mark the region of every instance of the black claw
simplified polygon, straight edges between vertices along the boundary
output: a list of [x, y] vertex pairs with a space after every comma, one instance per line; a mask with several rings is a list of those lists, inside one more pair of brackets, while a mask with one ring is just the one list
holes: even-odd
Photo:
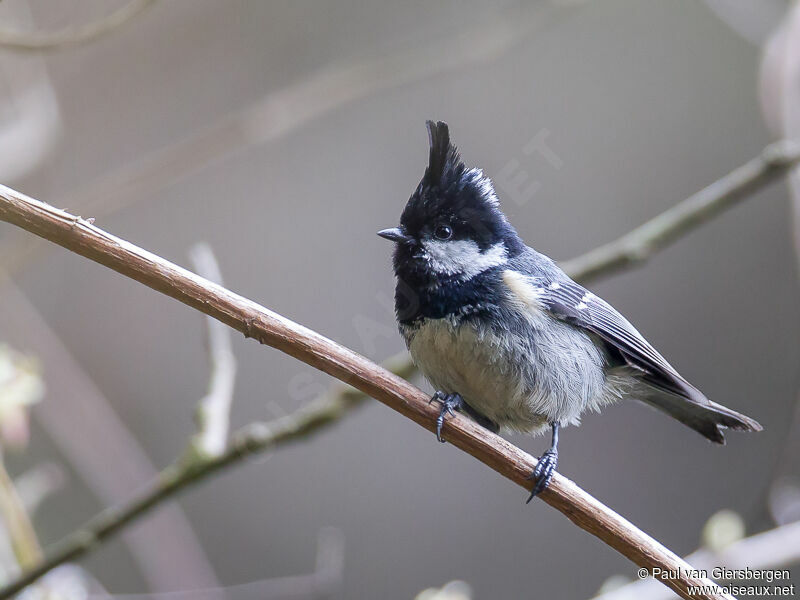
[[440, 391], [434, 393], [429, 402], [437, 401], [441, 403], [441, 410], [436, 422], [436, 437], [439, 442], [446, 443], [441, 434], [443, 425], [447, 414], [454, 415], [456, 411], [461, 411], [464, 405], [463, 400], [459, 394], [446, 394]]
[[435, 401], [444, 401], [447, 395], [440, 391], [436, 391], [432, 396], [429, 401], [429, 405], [430, 404]]
[[552, 478], [558, 462], [558, 456], [557, 451], [549, 450], [538, 459], [538, 462], [533, 472], [528, 478], [536, 481], [529, 497], [525, 503], [529, 503], [535, 497], [547, 488]]
[[550, 449], [539, 458], [533, 473], [527, 478], [536, 481], [528, 498], [526, 504], [547, 488], [553, 476], [556, 467], [558, 463], [558, 443], [560, 426], [558, 422], [551, 423], [552, 431], [552, 440]]

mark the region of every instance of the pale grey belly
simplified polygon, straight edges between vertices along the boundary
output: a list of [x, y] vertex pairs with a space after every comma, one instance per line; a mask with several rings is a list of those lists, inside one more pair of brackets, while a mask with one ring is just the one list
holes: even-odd
[[425, 376], [437, 390], [460, 394], [469, 405], [502, 427], [519, 431], [536, 431], [554, 420], [563, 424], [578, 423], [582, 412], [587, 408], [596, 408], [619, 396], [604, 374], [602, 353], [585, 333], [555, 320], [543, 331], [531, 330], [531, 336], [507, 334], [500, 336], [488, 328], [468, 323], [454, 327], [448, 319], [428, 319], [412, 332], [408, 330], [403, 332], [413, 359]]

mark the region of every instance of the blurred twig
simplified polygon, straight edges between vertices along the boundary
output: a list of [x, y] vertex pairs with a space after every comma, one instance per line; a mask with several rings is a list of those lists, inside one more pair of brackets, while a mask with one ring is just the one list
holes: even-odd
[[414, 600], [472, 600], [474, 597], [471, 587], [464, 581], [457, 580], [449, 582], [440, 588], [429, 588], [424, 590], [417, 595]]
[[18, 494], [11, 478], [6, 470], [3, 458], [0, 455], [0, 513], [3, 517], [18, 564], [23, 571], [31, 568], [42, 561], [43, 556], [39, 542], [24, 505]]
[[[783, 18], [763, 46], [760, 70], [759, 93], [763, 115], [773, 134], [780, 137], [800, 139], [800, 2], [786, 4]], [[772, 482], [766, 492], [768, 506], [773, 519], [779, 524], [800, 515], [800, 488], [798, 484], [797, 457], [800, 450], [800, 394], [797, 395], [789, 427], [785, 431], [785, 441], [772, 467]], [[795, 171], [789, 179], [793, 220], [793, 229], [796, 261], [800, 265], [800, 171]]]
[[29, 433], [28, 414], [30, 406], [40, 399], [44, 391], [44, 385], [38, 366], [38, 361], [14, 351], [4, 344], [0, 346], [0, 434], [0, 507], [0, 513], [13, 558], [7, 555], [9, 568], [24, 571], [42, 560], [42, 552], [28, 513], [15, 485], [5, 466], [5, 451], [11, 446], [21, 447], [26, 445]]
[[768, 145], [760, 155], [656, 217], [616, 240], [562, 264], [567, 272], [583, 280], [591, 279], [601, 273], [605, 275], [649, 258], [659, 250], [731, 207], [765, 185], [785, 175], [800, 163], [800, 143], [789, 139]]
[[[777, 569], [787, 567], [800, 561], [800, 522], [794, 522], [741, 540], [720, 551], [701, 549], [687, 556], [685, 560], [697, 569], [704, 569], [710, 572], [716, 567], [724, 567], [732, 569]], [[592, 600], [639, 600], [643, 598], [650, 600], [667, 600], [674, 596], [659, 582], [651, 577], [633, 582], [611, 591], [595, 596]]]
[[[267, 94], [242, 110], [224, 115], [199, 131], [107, 173], [72, 193], [58, 199], [58, 205], [95, 217], [115, 212], [134, 202], [157, 197], [156, 191], [233, 153], [280, 139], [324, 115], [376, 93], [446, 72], [491, 61], [554, 20], [574, 13], [576, 8], [552, 1], [528, 3], [479, 20], [474, 26], [449, 36], [435, 35], [430, 43], [406, 47], [392, 53], [330, 64], [287, 86]], [[8, 274], [15, 274], [44, 245], [34, 238], [10, 235], [0, 246], [0, 264]]]
[[[228, 435], [230, 406], [232, 402], [236, 371], [236, 363], [232, 348], [230, 329], [216, 319], [206, 316], [210, 376], [208, 393], [199, 403], [196, 414], [197, 430], [190, 444], [192, 452], [210, 456], [220, 455], [225, 449]], [[207, 244], [201, 243], [191, 247], [190, 256], [197, 273], [212, 282], [223, 286], [222, 275], [215, 257], [211, 249]]]
[[[244, 334], [290, 355], [370, 395], [406, 417], [433, 432], [439, 409], [430, 404], [428, 396], [404, 380], [346, 348], [253, 302], [107, 232], [79, 217], [0, 186], [0, 218], [129, 277], [221, 321]], [[680, 577], [664, 582], [687, 600], [689, 586], [713, 585], [707, 579], [690, 577], [690, 565], [560, 474], [556, 474], [547, 490], [542, 493], [542, 500], [559, 510], [579, 527], [594, 535], [641, 567], [651, 569], [655, 567], [679, 573]], [[173, 464], [148, 492], [120, 511], [105, 512], [92, 526], [71, 537], [40, 565], [0, 591], [0, 599], [9, 597], [55, 566], [84, 553], [99, 541], [146, 511], [189, 481], [197, 480], [197, 469], [190, 463], [188, 467]], [[536, 463], [535, 459], [512, 444], [462, 415], [456, 415], [446, 425], [447, 440], [523, 488], [530, 488], [529, 476]], [[236, 460], [241, 454], [251, 452], [247, 443], [260, 445], [276, 442], [273, 428], [249, 428], [246, 440], [232, 439], [231, 450], [211, 461], [218, 469]], [[284, 436], [297, 437], [297, 419], [295, 415], [285, 424]]]
[[[33, 416], [45, 430], [57, 449], [59, 456], [68, 461], [102, 506], [121, 504], [140, 488], [141, 484], [157, 477], [159, 471], [91, 378], [36, 309], [16, 286], [8, 282], [2, 290], [0, 318], [0, 330], [5, 340], [23, 346], [47, 368], [43, 375], [49, 389], [57, 391], [55, 401], [38, 403]], [[187, 581], [198, 587], [211, 588], [220, 586], [212, 566], [188, 519], [178, 502], [164, 502], [158, 512], [139, 524], [122, 532], [123, 541], [151, 591], [178, 589]], [[164, 561], [162, 556], [170, 556], [170, 561]]]
[[[201, 481], [229, 466], [265, 450], [301, 439], [337, 421], [347, 412], [364, 401], [366, 396], [352, 388], [338, 385], [327, 395], [284, 417], [268, 423], [253, 423], [234, 433], [225, 452], [216, 456], [198, 456], [192, 461], [179, 459], [161, 471], [155, 479], [133, 499], [120, 507], [106, 510], [51, 548], [46, 559], [17, 580], [0, 589], [0, 598], [9, 598], [57, 566], [80, 558], [157, 505], [184, 489]], [[403, 360], [391, 359], [385, 364], [388, 370], [396, 369], [399, 376], [407, 376]]]
[[4, 48], [18, 51], [55, 51], [87, 43], [100, 38], [118, 29], [154, 4], [156, 0], [132, 0], [121, 8], [104, 17], [81, 26], [69, 27], [59, 31], [51, 32], [28, 32], [0, 29], [0, 48]]
[[376, 93], [446, 72], [492, 61], [554, 19], [573, 13], [574, 9], [554, 2], [535, 2], [503, 10], [483, 18], [455, 35], [434, 35], [430, 43], [408, 46], [391, 53], [332, 63], [287, 86], [267, 94], [241, 111], [225, 115], [200, 132], [181, 140], [113, 173], [65, 199], [65, 206], [79, 206], [82, 212], [93, 215], [100, 210], [115, 209], [148, 196], [155, 189], [160, 188], [231, 153], [279, 139], [325, 114]]
[[[341, 530], [330, 527], [320, 529], [317, 539], [316, 559], [313, 571], [299, 575], [279, 576], [229, 586], [212, 588], [194, 588], [190, 591], [180, 592], [110, 594], [104, 593], [91, 595], [91, 600], [178, 600], [182, 598], [191, 598], [191, 600], [211, 600], [222, 597], [239, 598], [256, 598], [260, 600], [329, 600], [338, 596], [344, 577], [344, 552], [345, 540]], [[93, 581], [91, 586], [96, 587], [98, 583]]]

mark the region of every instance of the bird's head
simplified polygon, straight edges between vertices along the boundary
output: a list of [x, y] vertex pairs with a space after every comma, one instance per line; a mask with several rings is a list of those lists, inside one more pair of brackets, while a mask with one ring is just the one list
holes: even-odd
[[430, 145], [429, 160], [424, 176], [409, 200], [402, 214], [399, 227], [382, 230], [377, 235], [396, 243], [394, 258], [395, 272], [411, 279], [434, 280], [458, 280], [465, 281], [486, 270], [504, 263], [524, 249], [523, 243], [502, 212], [491, 180], [478, 168], [469, 169], [464, 165], [456, 148], [450, 141], [448, 126], [443, 122], [427, 121]]

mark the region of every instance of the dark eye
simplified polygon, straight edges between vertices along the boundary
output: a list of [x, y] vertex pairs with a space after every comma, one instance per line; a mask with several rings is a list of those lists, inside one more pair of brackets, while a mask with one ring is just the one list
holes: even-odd
[[436, 226], [434, 233], [435, 237], [440, 240], [447, 240], [451, 238], [453, 234], [452, 228], [447, 225], [441, 224]]

